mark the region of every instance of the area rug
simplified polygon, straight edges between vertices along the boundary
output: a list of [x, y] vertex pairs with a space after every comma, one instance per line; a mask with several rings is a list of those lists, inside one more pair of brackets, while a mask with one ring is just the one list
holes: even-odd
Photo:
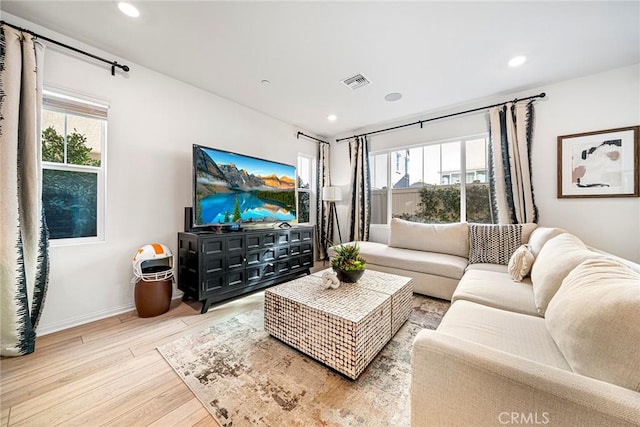
[[355, 382], [347, 378], [267, 334], [264, 330], [262, 308], [250, 311], [191, 335], [161, 346], [158, 350], [221, 426], [410, 426], [410, 355], [412, 340], [422, 328], [436, 329], [450, 302], [414, 295], [412, 312], [410, 318]]

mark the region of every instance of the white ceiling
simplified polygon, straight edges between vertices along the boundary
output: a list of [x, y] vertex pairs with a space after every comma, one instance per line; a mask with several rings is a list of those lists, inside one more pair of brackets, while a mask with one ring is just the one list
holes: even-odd
[[[1, 1], [2, 10], [206, 90], [322, 136], [332, 136], [376, 124], [495, 95], [501, 95], [640, 62], [640, 1], [569, 2], [355, 2], [133, 1], [142, 14], [137, 20], [120, 14], [114, 1]], [[362, 72], [373, 83], [354, 91], [342, 85], [340, 80]], [[528, 61], [520, 68], [508, 68], [507, 61], [514, 55], [527, 55]], [[383, 97], [390, 92], [402, 92], [402, 100], [387, 103]], [[330, 113], [339, 116], [334, 123], [326, 119]], [[268, 86], [260, 84], [264, 78], [272, 82]]]

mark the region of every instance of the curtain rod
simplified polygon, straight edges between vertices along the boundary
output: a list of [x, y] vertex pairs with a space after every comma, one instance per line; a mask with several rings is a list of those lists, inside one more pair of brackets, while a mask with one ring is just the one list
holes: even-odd
[[427, 119], [383, 129], [382, 129], [348, 137], [336, 139], [336, 143], [354, 138], [371, 135], [383, 132], [394, 130], [419, 124], [422, 129], [423, 123], [451, 117], [492, 108], [498, 106], [504, 105], [509, 102], [515, 103], [521, 101], [538, 98], [543, 98], [547, 95], [544, 92], [539, 94], [523, 98], [516, 98], [511, 101], [507, 101], [495, 104], [450, 114], [445, 115], [433, 118]]
[[92, 58], [96, 60], [104, 62], [111, 65], [111, 76], [115, 75], [115, 67], [120, 68], [122, 71], [127, 72], [130, 70], [129, 66], [123, 64], [119, 64], [115, 61], [110, 61], [96, 55], [89, 53], [68, 45], [49, 38], [36, 33], [30, 30], [16, 26], [5, 21], [0, 21], [0, 25], [6, 25], [16, 30], [28, 33], [35, 37], [55, 44], [64, 48], [75, 52]]
[[317, 141], [317, 142], [325, 144], [330, 145], [330, 143], [319, 139], [312, 136], [307, 135], [300, 131], [298, 131], [296, 135], [296, 137], [298, 140], [301, 135], [307, 138]]

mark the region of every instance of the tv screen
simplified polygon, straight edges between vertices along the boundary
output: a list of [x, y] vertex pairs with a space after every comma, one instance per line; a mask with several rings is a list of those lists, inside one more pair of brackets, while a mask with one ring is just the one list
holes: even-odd
[[235, 226], [239, 223], [272, 224], [278, 222], [296, 222], [296, 170], [294, 166], [197, 145], [193, 145], [193, 226], [198, 227], [220, 225]]

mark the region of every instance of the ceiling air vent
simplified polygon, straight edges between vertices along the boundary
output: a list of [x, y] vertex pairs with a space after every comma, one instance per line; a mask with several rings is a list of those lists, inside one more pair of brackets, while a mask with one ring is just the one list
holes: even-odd
[[365, 76], [361, 74], [358, 74], [351, 77], [342, 80], [342, 83], [353, 90], [360, 88], [367, 85], [371, 83]]

